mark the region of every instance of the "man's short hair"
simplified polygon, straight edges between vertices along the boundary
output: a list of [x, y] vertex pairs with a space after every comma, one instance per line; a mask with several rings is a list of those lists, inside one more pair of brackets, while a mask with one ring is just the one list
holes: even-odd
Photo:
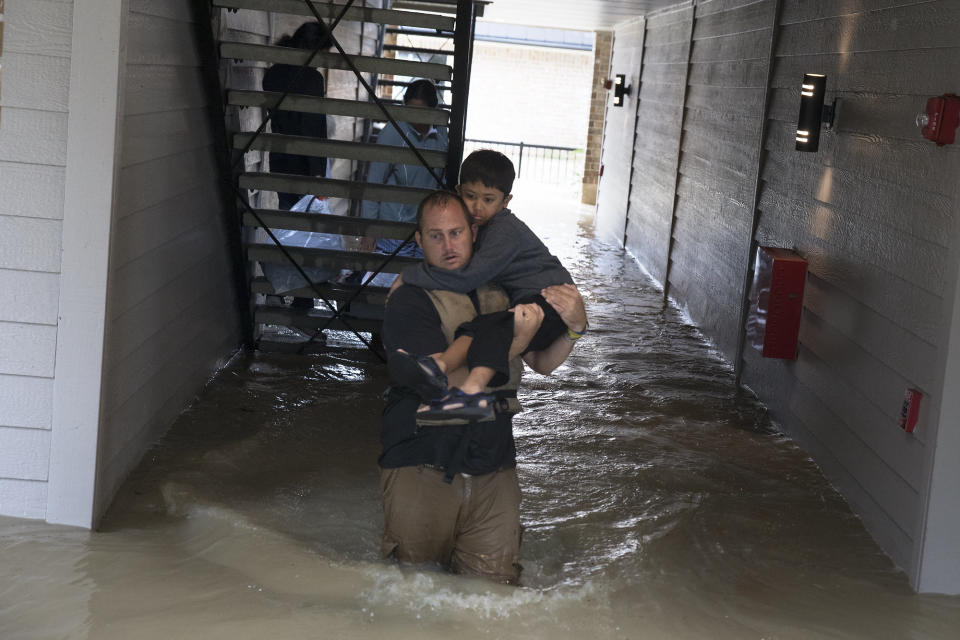
[[463, 213], [465, 221], [469, 227], [473, 223], [464, 200], [456, 193], [445, 190], [437, 190], [425, 197], [421, 202], [418, 208], [416, 218], [417, 230], [422, 232], [422, 220], [424, 212], [427, 208], [438, 208], [442, 209], [450, 205], [451, 202], [455, 202]]
[[460, 171], [460, 184], [472, 182], [479, 182], [489, 188], [495, 188], [501, 191], [505, 196], [510, 194], [516, 176], [512, 161], [502, 153], [489, 149], [482, 149], [473, 152], [463, 161]]

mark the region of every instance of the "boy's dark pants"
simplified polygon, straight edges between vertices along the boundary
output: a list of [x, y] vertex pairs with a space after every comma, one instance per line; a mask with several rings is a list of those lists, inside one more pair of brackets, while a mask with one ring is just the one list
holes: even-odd
[[[489, 386], [499, 386], [506, 383], [509, 378], [509, 351], [514, 335], [514, 316], [512, 311], [502, 311], [477, 316], [472, 320], [459, 326], [455, 336], [468, 335], [474, 338], [467, 353], [467, 364], [470, 369], [481, 366], [493, 369], [495, 374]], [[545, 311], [543, 321], [523, 353], [541, 351], [547, 348], [558, 338], [566, 333], [567, 327], [557, 312], [539, 293], [516, 301], [514, 305], [536, 303]]]

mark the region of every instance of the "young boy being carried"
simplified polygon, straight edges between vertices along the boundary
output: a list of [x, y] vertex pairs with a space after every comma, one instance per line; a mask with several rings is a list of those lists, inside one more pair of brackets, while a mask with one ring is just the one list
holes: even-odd
[[[426, 402], [417, 413], [420, 424], [442, 424], [451, 420], [491, 420], [494, 416], [494, 398], [483, 390], [489, 383], [496, 387], [509, 377], [508, 352], [514, 340], [514, 308], [517, 314], [516, 325], [539, 321], [539, 326], [522, 355], [534, 371], [549, 373], [568, 355], [573, 343], [583, 335], [587, 324], [582, 302], [569, 273], [536, 235], [507, 208], [516, 172], [510, 159], [495, 150], [479, 150], [469, 155], [461, 166], [459, 192], [479, 229], [472, 259], [465, 267], [455, 270], [434, 269], [425, 263], [405, 268], [396, 284], [410, 284], [426, 289], [441, 289], [468, 294], [480, 286], [491, 282], [502, 286], [510, 298], [513, 308], [509, 311], [479, 316], [458, 329], [456, 339], [443, 354], [415, 357], [401, 351], [389, 355], [388, 364], [395, 379], [407, 380]], [[461, 386], [447, 389], [446, 373], [465, 365], [469, 366], [469, 374]]]

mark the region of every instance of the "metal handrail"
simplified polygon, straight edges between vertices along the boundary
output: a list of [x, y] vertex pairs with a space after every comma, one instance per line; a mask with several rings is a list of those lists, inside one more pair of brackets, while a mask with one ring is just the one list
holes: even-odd
[[[516, 177], [521, 179], [523, 172], [524, 150], [544, 151], [551, 153], [550, 158], [534, 155], [534, 160], [538, 159], [541, 160], [541, 169], [543, 165], [542, 161], [545, 160], [553, 161], [558, 160], [568, 164], [571, 160], [570, 156], [583, 149], [572, 147], [533, 144], [520, 141], [522, 142], [501, 141], [477, 139], [465, 139], [465, 145], [470, 142], [472, 146], [487, 145], [495, 147], [512, 147], [518, 149], [518, 154], [516, 170]], [[559, 153], [568, 157], [555, 158], [553, 153]]]
[[551, 150], [568, 151], [577, 151], [580, 149], [576, 147], [570, 147], [543, 145], [534, 144], [522, 142], [516, 142], [500, 141], [477, 139], [468, 139], [464, 142], [471, 142], [483, 144], [490, 144], [506, 146], [516, 146], [522, 148], [535, 148]]

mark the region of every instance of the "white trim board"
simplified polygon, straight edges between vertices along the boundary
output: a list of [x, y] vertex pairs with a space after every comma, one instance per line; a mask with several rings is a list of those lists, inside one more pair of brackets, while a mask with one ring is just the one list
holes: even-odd
[[121, 80], [125, 62], [125, 37], [128, 0], [104, 0], [74, 4], [63, 231], [63, 244], [48, 494], [46, 518], [48, 522], [93, 528], [97, 517], [95, 495], [101, 403], [103, 354], [110, 241], [117, 176], [122, 87]]

